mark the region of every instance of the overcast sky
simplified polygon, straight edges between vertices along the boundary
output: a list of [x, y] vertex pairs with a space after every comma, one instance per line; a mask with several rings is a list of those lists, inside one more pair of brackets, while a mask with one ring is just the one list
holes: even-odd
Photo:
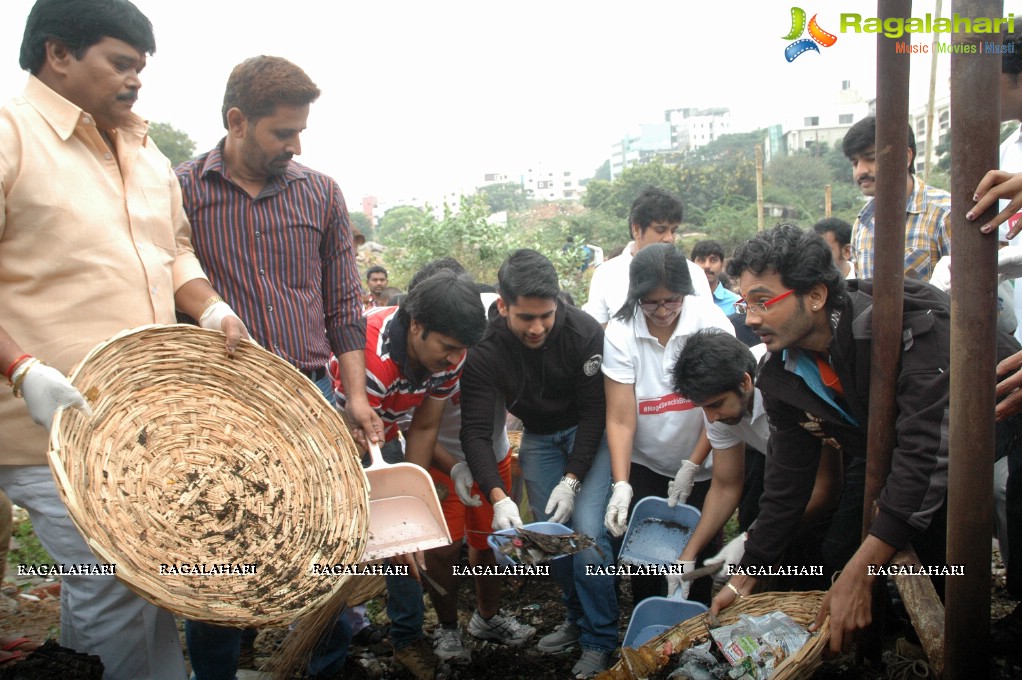
[[[831, 102], [844, 79], [870, 98], [875, 90], [875, 36], [837, 33], [840, 12], [876, 13], [874, 2], [802, 0], [800, 4], [839, 40], [833, 46], [786, 63], [783, 53], [791, 23], [789, 3], [748, 0], [709, 3], [666, 0], [591, 3], [578, 0], [521, 0], [497, 3], [461, 0], [336, 2], [324, 0], [245, 0], [136, 0], [154, 24], [158, 50], [147, 66], [136, 112], [150, 120], [166, 122], [186, 132], [203, 151], [223, 136], [219, 111], [226, 79], [234, 65], [253, 54], [278, 54], [302, 66], [324, 91], [311, 113], [301, 161], [336, 177], [352, 205], [365, 193], [389, 200], [473, 187], [485, 172], [510, 172], [541, 162], [590, 173], [608, 157], [611, 144], [644, 122], [659, 122], [667, 108], [729, 106], [736, 132], [811, 113], [815, 102]], [[0, 100], [19, 94], [28, 75], [18, 69], [17, 57], [25, 20], [34, 0], [4, 0], [4, 20], [0, 25]], [[912, 58], [912, 107], [925, 104], [930, 58], [915, 54]], [[915, 0], [913, 17], [933, 10], [934, 0]], [[945, 92], [950, 56], [941, 55], [941, 87]]]

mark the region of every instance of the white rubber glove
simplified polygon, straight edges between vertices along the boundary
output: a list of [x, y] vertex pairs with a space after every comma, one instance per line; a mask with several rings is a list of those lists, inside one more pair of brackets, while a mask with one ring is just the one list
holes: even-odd
[[634, 492], [628, 481], [618, 481], [613, 486], [612, 494], [607, 507], [604, 524], [609, 533], [616, 537], [623, 535], [627, 528], [629, 507]]
[[552, 491], [547, 504], [545, 508], [545, 512], [548, 516], [550, 522], [559, 523], [564, 523], [568, 521], [572, 515], [575, 496], [575, 491], [562, 480]]
[[492, 524], [492, 528], [497, 531], [514, 527], [519, 528], [523, 527], [518, 507], [510, 497], [506, 497], [493, 505], [494, 515]]
[[747, 532], [744, 532], [733, 539], [716, 555], [705, 561], [704, 566], [719, 562], [721, 569], [713, 574], [714, 581], [721, 583], [727, 582], [732, 576], [728, 572], [728, 565], [737, 565], [741, 560], [744, 554], [744, 546], [748, 536]]
[[21, 391], [33, 421], [49, 430], [56, 410], [60, 407], [73, 407], [78, 408], [91, 418], [93, 412], [82, 395], [59, 371], [36, 360], [26, 360], [13, 372], [12, 383], [18, 384], [20, 380]]
[[222, 331], [222, 324], [225, 318], [229, 316], [238, 316], [226, 302], [221, 300], [214, 303], [204, 310], [199, 320], [199, 324], [202, 328], [211, 330]]
[[682, 566], [682, 573], [670, 573], [666, 575], [668, 587], [668, 597], [672, 597], [680, 585], [682, 592], [682, 599], [688, 600], [692, 582], [682, 580], [682, 575], [695, 569], [695, 561], [688, 561], [676, 560], [675, 563]]
[[466, 506], [473, 507], [477, 507], [482, 505], [482, 501], [478, 495], [472, 495], [471, 490], [474, 483], [474, 479], [466, 462], [458, 462], [452, 468], [449, 475], [454, 483], [455, 490], [462, 503]]
[[702, 468], [689, 460], [683, 460], [681, 466], [676, 474], [674, 479], [669, 483], [668, 490], [668, 506], [672, 508], [679, 503], [684, 504], [693, 490], [695, 474]]

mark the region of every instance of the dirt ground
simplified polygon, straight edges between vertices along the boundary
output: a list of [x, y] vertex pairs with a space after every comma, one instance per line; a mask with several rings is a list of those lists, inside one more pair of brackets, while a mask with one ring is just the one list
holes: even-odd
[[[490, 642], [473, 641], [466, 633], [466, 641], [473, 649], [472, 662], [466, 665], [442, 667], [440, 677], [457, 679], [480, 678], [500, 678], [504, 680], [538, 680], [571, 678], [570, 670], [580, 652], [577, 648], [557, 655], [540, 654], [531, 644], [519, 649], [514, 649]], [[4, 585], [7, 598], [0, 600], [0, 637], [23, 635], [37, 641], [58, 636], [59, 606], [55, 583], [20, 581], [12, 574]], [[537, 637], [547, 633], [563, 620], [564, 610], [555, 585], [550, 577], [527, 577], [521, 580], [508, 579], [504, 586], [503, 607], [537, 629]], [[848, 656], [824, 664], [814, 677], [838, 680], [876, 680], [890, 678], [918, 678], [925, 668], [893, 656], [899, 633], [893, 630], [884, 640], [886, 668], [875, 669]], [[348, 677], [405, 679], [411, 677], [393, 665], [388, 641], [371, 647], [352, 647], [351, 658], [359, 667], [349, 667]], [[992, 592], [992, 620], [1002, 617], [1014, 608], [1015, 603], [1008, 598], [1003, 588], [1003, 571], [995, 549], [992, 554], [994, 581]], [[261, 630], [255, 644], [254, 669], [267, 662], [279, 647], [286, 634], [283, 628]], [[989, 676], [998, 680], [1022, 677], [1022, 658], [1005, 655], [995, 659]], [[630, 586], [624, 578], [621, 589], [621, 632], [625, 631], [632, 608]], [[470, 587], [467, 582], [460, 591], [462, 622], [465, 626], [475, 604]], [[369, 604], [370, 618], [379, 625], [387, 624], [382, 600]], [[428, 608], [425, 627], [428, 634], [437, 623], [432, 611]], [[9, 611], [12, 596], [17, 610]]]

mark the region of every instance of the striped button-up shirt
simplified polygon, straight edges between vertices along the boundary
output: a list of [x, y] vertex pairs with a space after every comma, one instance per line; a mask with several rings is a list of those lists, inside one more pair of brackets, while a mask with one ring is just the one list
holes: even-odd
[[256, 341], [305, 372], [324, 369], [331, 355], [365, 348], [365, 325], [362, 316], [361, 287], [355, 261], [355, 253], [345, 201], [337, 183], [331, 178], [292, 161], [284, 176], [272, 177], [255, 199], [232, 181], [222, 157], [223, 141], [212, 151], [177, 167], [184, 203], [192, 228], [193, 246], [214, 287], [241, 317]]
[[[929, 282], [934, 266], [942, 256], [950, 254], [951, 237], [950, 206], [950, 193], [927, 185], [913, 176], [913, 188], [906, 205], [905, 242], [905, 277]], [[871, 279], [874, 274], [874, 250], [876, 246], [874, 226], [875, 210], [875, 200], [871, 200], [861, 211], [853, 227], [852, 240], [858, 278]]]

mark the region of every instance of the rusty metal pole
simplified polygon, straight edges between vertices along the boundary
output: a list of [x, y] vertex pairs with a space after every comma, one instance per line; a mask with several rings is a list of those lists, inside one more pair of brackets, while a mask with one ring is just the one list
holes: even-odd
[[[864, 487], [862, 537], [866, 537], [876, 512], [876, 503], [890, 470], [895, 441], [897, 369], [900, 359], [902, 322], [908, 143], [907, 137], [910, 61], [895, 52], [895, 40], [880, 34], [877, 39], [876, 162], [874, 241], [874, 295], [865, 489]], [[873, 588], [873, 624], [862, 638], [859, 653], [874, 663], [878, 663], [882, 649], [881, 598], [886, 596], [884, 578], [878, 578]], [[911, 16], [912, 0], [878, 0], [878, 16], [883, 22], [888, 18], [907, 18]], [[905, 34], [900, 40], [909, 42], [912, 36]]]
[[[1000, 34], [955, 33], [952, 44], [975, 47], [976, 53], [953, 54], [951, 61], [951, 131], [954, 148], [952, 156], [952, 331], [947, 563], [964, 565], [964, 575], [946, 578], [946, 606], [945, 643], [946, 677], [955, 680], [975, 677], [990, 668], [990, 532], [993, 503], [992, 496], [995, 365], [997, 235], [982, 235], [975, 226], [996, 214], [996, 205], [976, 223], [967, 222], [963, 216], [971, 208], [973, 191], [986, 171], [998, 166], [1000, 54], [980, 53], [980, 43], [1000, 43]], [[951, 14], [966, 18], [1002, 18], [1002, 0], [955, 0]]]
[[[867, 456], [863, 527], [863, 538], [872, 522], [875, 502], [887, 480], [895, 439], [897, 368], [900, 360], [902, 323], [908, 146], [908, 101], [910, 61], [905, 55], [895, 53], [895, 42], [910, 41], [908, 34], [896, 40], [879, 35], [877, 46], [877, 107], [874, 272], [875, 290], [883, 294], [874, 295]], [[879, 0], [877, 13], [880, 18], [911, 16], [911, 0]]]

